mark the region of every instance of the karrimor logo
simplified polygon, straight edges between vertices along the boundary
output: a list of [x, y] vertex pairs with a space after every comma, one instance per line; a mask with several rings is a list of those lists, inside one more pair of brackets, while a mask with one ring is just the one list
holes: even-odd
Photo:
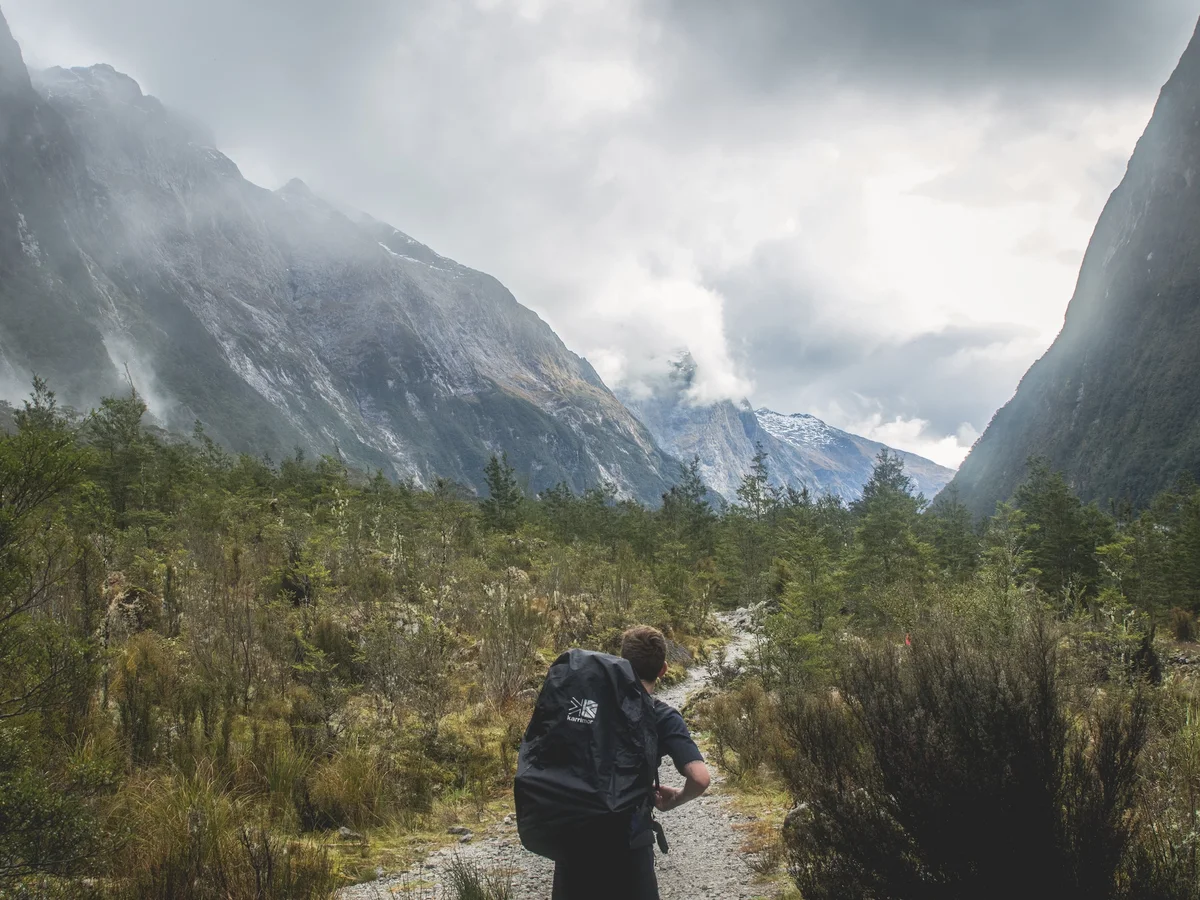
[[597, 705], [596, 701], [575, 699], [573, 698], [570, 703], [568, 714], [568, 721], [581, 724], [593, 724], [597, 714]]

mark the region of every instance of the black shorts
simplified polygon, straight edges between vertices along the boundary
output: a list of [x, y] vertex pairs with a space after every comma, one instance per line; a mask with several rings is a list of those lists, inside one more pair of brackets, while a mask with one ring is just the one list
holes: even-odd
[[582, 847], [555, 864], [552, 900], [660, 900], [654, 866], [653, 844], [637, 849], [590, 848]]

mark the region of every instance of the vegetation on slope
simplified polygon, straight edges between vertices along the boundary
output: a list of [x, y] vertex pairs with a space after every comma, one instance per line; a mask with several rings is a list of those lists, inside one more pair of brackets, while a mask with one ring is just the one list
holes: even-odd
[[765, 634], [753, 663], [695, 710], [726, 770], [747, 788], [783, 787], [795, 803], [782, 832], [789, 872], [804, 897], [953, 898], [1010, 897], [1020, 892], [1059, 897], [1194, 898], [1200, 896], [1200, 724], [1195, 666], [1196, 559], [1200, 559], [1200, 488], [1185, 482], [1135, 519], [1110, 517], [1074, 497], [1061, 476], [1034, 459], [1015, 497], [979, 528], [952, 493], [922, 515], [903, 472], [883, 458], [862, 502], [847, 513], [850, 541], [815, 514], [801, 516], [775, 565], [782, 588], [765, 610]]
[[[870, 869], [877, 896], [927, 896], [930, 884], [977, 884], [939, 864], [921, 817], [964, 808], [948, 788], [977, 779], [980, 803], [1005, 806], [1010, 778], [994, 768], [1018, 758], [1050, 761], [1018, 796], [1055, 839], [1053, 864], [1083, 871], [1103, 846], [1115, 862], [1086, 883], [1175, 885], [1157, 896], [1193, 896], [1195, 845], [1177, 839], [1194, 819], [1200, 765], [1191, 690], [1156, 661], [1155, 622], [1189, 636], [1197, 603], [1200, 491], [1185, 485], [1136, 519], [1113, 519], [1077, 501], [1057, 475], [1036, 464], [1018, 495], [981, 529], [951, 496], [927, 511], [894, 457], [884, 453], [860, 503], [772, 488], [766, 457], [756, 458], [730, 509], [713, 512], [693, 462], [655, 510], [616, 500], [610, 487], [577, 495], [562, 486], [528, 499], [502, 454], [486, 465], [490, 496], [480, 503], [447, 481], [427, 491], [351, 473], [337, 458], [269, 460], [229, 456], [200, 431], [178, 443], [147, 430], [138, 396], [109, 400], [87, 417], [64, 412], [40, 383], [0, 443], [0, 821], [0, 896], [205, 897], [327, 897], [339, 883], [403, 861], [404, 835], [440, 830], [469, 808], [480, 815], [509, 782], [531, 695], [553, 655], [570, 645], [612, 649], [624, 625], [639, 620], [662, 626], [678, 643], [676, 666], [702, 643], [712, 611], [766, 601], [768, 632], [750, 671], [733, 684], [735, 702], [712, 702], [706, 719], [716, 751], [740, 777], [780, 777], [813, 818], [789, 820], [792, 869], [809, 896], [834, 895]], [[873, 848], [871, 859], [846, 856], [848, 846]], [[815, 771], [839, 787], [818, 792]]]

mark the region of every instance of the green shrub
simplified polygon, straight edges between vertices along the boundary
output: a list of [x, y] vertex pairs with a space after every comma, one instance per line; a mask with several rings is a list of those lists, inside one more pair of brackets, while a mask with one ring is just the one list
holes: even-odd
[[752, 776], [770, 759], [778, 743], [778, 730], [775, 703], [757, 679], [746, 679], [734, 687], [700, 703], [697, 712], [701, 725], [713, 739], [715, 757], [721, 768], [736, 779]]
[[788, 838], [793, 876], [807, 900], [853, 897], [998, 900], [1023, 894], [1077, 900], [1139, 896], [1136, 804], [1140, 759], [1149, 731], [1150, 703], [1144, 690], [1114, 695], [1074, 713], [1063, 700], [1055, 636], [1037, 624], [987, 641], [943, 625], [914, 635], [910, 652], [890, 644], [851, 651], [842, 670], [839, 693], [798, 694], [784, 699], [781, 718], [792, 754], [784, 772], [797, 800], [805, 804], [791, 819]]
[[1192, 613], [1177, 606], [1170, 611], [1170, 625], [1171, 633], [1178, 642], [1195, 642], [1197, 634], [1196, 619]]

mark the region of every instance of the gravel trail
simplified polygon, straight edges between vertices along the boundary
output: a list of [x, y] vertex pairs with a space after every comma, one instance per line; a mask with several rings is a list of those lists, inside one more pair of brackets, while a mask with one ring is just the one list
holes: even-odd
[[[710, 759], [713, 785], [706, 795], [672, 812], [658, 814], [670, 843], [669, 855], [655, 854], [661, 900], [693, 900], [707, 897], [716, 900], [749, 900], [767, 895], [764, 886], [756, 884], [740, 850], [742, 837], [733, 825], [745, 818], [733, 812], [721, 790], [722, 776]], [[440, 881], [455, 857], [511, 878], [514, 900], [550, 900], [553, 864], [521, 848], [514, 824], [497, 824], [474, 836], [470, 842], [439, 850], [411, 870], [343, 890], [338, 900], [378, 900], [382, 898], [419, 898], [423, 900], [450, 900]], [[679, 708], [689, 695], [708, 684], [708, 674], [703, 666], [695, 666], [686, 681], [657, 693], [662, 700]], [[743, 656], [754, 641], [746, 626], [747, 616], [739, 611], [721, 618], [734, 631], [727, 658], [731, 662]], [[659, 772], [663, 783], [680, 788], [684, 782], [667, 759]]]

